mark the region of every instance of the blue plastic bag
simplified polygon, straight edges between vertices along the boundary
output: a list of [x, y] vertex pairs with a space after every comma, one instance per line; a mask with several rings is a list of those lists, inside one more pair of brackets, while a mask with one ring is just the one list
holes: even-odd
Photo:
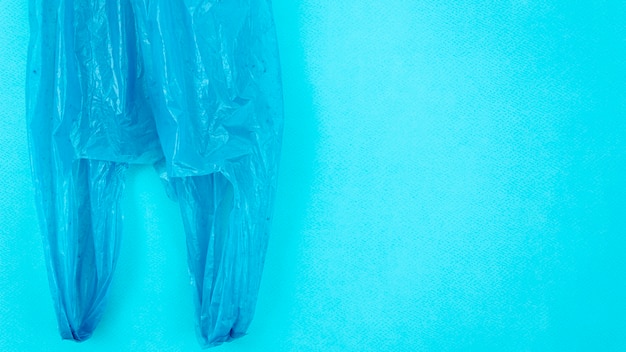
[[103, 314], [108, 290], [117, 261], [122, 228], [119, 207], [126, 171], [130, 163], [154, 163], [164, 179], [169, 196], [179, 202], [187, 239], [188, 262], [193, 284], [198, 337], [205, 348], [244, 335], [253, 316], [268, 239], [282, 133], [282, 92], [276, 39], [270, 0], [212, 0], [194, 1], [172, 0], [30, 0], [31, 37], [27, 81], [27, 119], [34, 182], [50, 285], [62, 338], [80, 341], [89, 338]]

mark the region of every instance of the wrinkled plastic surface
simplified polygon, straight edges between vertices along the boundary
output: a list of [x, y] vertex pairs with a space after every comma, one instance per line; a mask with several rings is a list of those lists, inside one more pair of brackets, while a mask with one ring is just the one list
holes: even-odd
[[154, 163], [166, 185], [168, 195], [179, 202], [187, 239], [188, 263], [194, 289], [197, 333], [204, 348], [244, 335], [253, 317], [268, 238], [282, 133], [282, 92], [276, 39], [269, 0], [149, 0], [30, 0], [31, 38], [29, 49], [27, 96], [27, 117], [33, 174], [50, 284], [62, 338], [80, 341], [89, 338], [103, 314], [108, 290], [117, 261], [122, 230], [119, 204], [129, 163]]

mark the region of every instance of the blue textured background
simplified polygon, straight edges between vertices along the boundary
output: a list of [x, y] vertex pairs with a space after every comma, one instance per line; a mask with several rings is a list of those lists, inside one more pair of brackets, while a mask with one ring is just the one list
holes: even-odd
[[[444, 1], [274, 0], [283, 63], [286, 118], [284, 148], [273, 231], [256, 317], [247, 337], [216, 349], [226, 351], [349, 351], [486, 350], [509, 351], [583, 350], [626, 351], [626, 1], [589, 1], [583, 6], [567, 1], [459, 1], [447, 6]], [[196, 351], [183, 231], [177, 206], [168, 200], [153, 170], [148, 166], [132, 168], [125, 197], [125, 237], [106, 315], [92, 339], [82, 344], [59, 341], [48, 288], [41, 241], [38, 233], [28, 164], [24, 116], [24, 72], [28, 34], [26, 1], [0, 0], [0, 153], [0, 351]]]

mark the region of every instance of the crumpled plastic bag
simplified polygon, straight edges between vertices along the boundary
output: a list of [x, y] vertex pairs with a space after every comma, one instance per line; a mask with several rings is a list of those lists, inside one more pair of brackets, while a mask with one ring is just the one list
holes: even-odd
[[122, 229], [120, 203], [126, 170], [131, 163], [153, 163], [164, 180], [169, 196], [179, 202], [187, 239], [188, 263], [193, 285], [197, 332], [201, 345], [208, 348], [244, 335], [253, 317], [268, 240], [282, 133], [282, 92], [278, 54], [270, 0], [29, 0], [31, 33], [27, 77], [27, 119], [34, 184], [51, 292], [62, 338], [82, 341], [89, 338], [102, 317], [118, 256]]

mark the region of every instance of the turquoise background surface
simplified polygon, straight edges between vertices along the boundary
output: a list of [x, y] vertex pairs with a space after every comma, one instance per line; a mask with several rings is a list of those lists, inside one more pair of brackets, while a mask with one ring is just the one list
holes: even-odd
[[[515, 0], [499, 1], [371, 0], [274, 0], [283, 67], [286, 118], [284, 144], [274, 222], [257, 312], [248, 336], [215, 349], [223, 351], [626, 351], [626, 1], [590, 1], [586, 2]], [[59, 339], [46, 277], [42, 245], [36, 222], [24, 118], [24, 80], [28, 30], [26, 1], [0, 0], [0, 98], [0, 163], [0, 351], [196, 351], [190, 281], [187, 274], [184, 235], [177, 205], [169, 200], [151, 166], [134, 166], [127, 180], [123, 247], [104, 319], [90, 340], [79, 345]]]

